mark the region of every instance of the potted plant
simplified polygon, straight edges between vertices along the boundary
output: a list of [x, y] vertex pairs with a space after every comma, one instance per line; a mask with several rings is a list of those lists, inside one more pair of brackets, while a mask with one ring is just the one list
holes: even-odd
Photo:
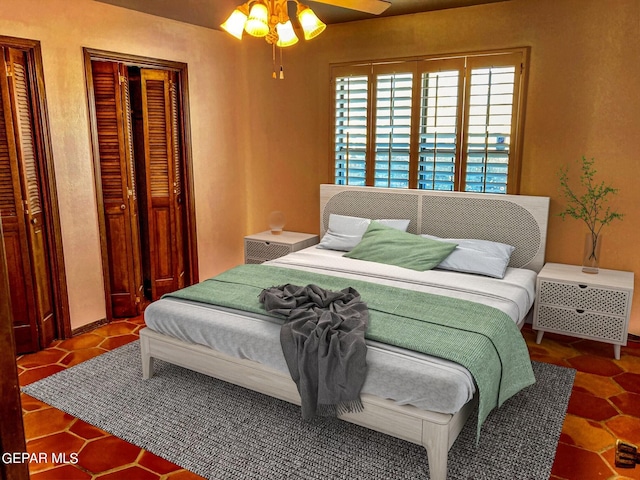
[[568, 166], [561, 167], [559, 177], [561, 190], [567, 202], [565, 209], [558, 214], [565, 220], [566, 216], [583, 221], [589, 229], [585, 239], [585, 249], [583, 263], [583, 273], [598, 273], [602, 238], [601, 233], [602, 228], [616, 219], [623, 219], [623, 214], [613, 211], [606, 204], [609, 200], [611, 195], [616, 194], [619, 190], [601, 182], [596, 182], [595, 177], [596, 171], [594, 167], [595, 160], [593, 158], [589, 160], [583, 156], [581, 165], [580, 186], [579, 190], [575, 190], [569, 185]]

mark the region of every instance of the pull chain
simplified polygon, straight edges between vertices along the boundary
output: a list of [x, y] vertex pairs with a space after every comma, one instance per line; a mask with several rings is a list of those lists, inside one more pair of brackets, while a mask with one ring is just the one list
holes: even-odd
[[283, 63], [282, 58], [282, 48], [280, 48], [280, 73], [279, 77], [280, 79], [284, 79]]
[[276, 42], [272, 43], [272, 54], [273, 70], [272, 77], [273, 79], [277, 79], [276, 68], [276, 47], [275, 43]]

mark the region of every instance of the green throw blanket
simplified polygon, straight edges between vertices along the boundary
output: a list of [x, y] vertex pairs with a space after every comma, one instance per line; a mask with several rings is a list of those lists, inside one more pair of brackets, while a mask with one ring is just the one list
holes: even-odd
[[398, 288], [362, 281], [266, 265], [241, 265], [200, 283], [166, 295], [260, 314], [267, 314], [258, 297], [263, 289], [288, 283], [300, 285], [314, 284], [329, 290], [341, 290], [348, 287], [356, 288], [369, 310], [369, 326], [365, 334], [366, 338], [453, 361], [462, 365], [471, 372], [479, 390], [479, 406], [477, 432], [479, 438], [482, 424], [492, 409], [535, 381], [527, 348], [519, 329], [508, 315], [498, 309], [470, 301]]

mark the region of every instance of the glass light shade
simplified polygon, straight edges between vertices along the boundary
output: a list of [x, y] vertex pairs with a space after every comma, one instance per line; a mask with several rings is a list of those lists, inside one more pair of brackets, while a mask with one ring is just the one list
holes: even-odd
[[239, 39], [242, 39], [243, 32], [247, 19], [247, 15], [238, 8], [236, 8], [228, 18], [221, 26], [221, 27], [230, 34]]
[[266, 6], [261, 3], [256, 3], [251, 8], [245, 27], [246, 32], [255, 37], [263, 37], [267, 35], [269, 31], [268, 20], [268, 11]]
[[298, 42], [298, 38], [294, 32], [292, 24], [290, 20], [285, 23], [277, 23], [276, 27], [278, 38], [276, 45], [280, 47], [285, 47], [293, 45]]
[[304, 33], [305, 40], [309, 40], [317, 36], [325, 30], [326, 26], [309, 7], [303, 6], [299, 4], [298, 8], [297, 17], [300, 23]]

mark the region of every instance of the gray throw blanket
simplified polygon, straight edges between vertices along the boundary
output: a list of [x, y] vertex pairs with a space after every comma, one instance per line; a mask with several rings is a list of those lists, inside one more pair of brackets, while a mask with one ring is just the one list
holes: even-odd
[[314, 415], [337, 416], [345, 413], [362, 411], [363, 407], [360, 397], [360, 391], [366, 377], [366, 347], [364, 335], [369, 319], [368, 309], [356, 290], [348, 287], [338, 292], [323, 289], [315, 285], [301, 286], [287, 284], [262, 290], [259, 298], [268, 312], [283, 315], [286, 319], [280, 333], [281, 346], [292, 378], [296, 384], [301, 398], [303, 419], [311, 419]]

